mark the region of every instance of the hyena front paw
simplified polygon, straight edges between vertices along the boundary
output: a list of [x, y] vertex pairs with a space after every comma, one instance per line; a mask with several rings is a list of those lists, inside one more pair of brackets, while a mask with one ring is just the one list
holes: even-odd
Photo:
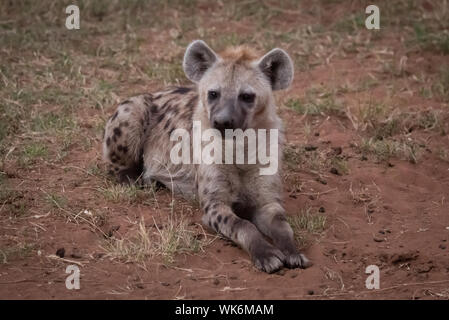
[[285, 265], [289, 268], [307, 268], [313, 265], [313, 264], [305, 255], [298, 253], [295, 253], [291, 254], [287, 254], [285, 260]]
[[257, 242], [252, 249], [250, 253], [255, 266], [257, 268], [262, 271], [269, 273], [272, 273], [281, 269], [284, 265], [285, 255], [278, 249], [268, 243], [264, 240]]

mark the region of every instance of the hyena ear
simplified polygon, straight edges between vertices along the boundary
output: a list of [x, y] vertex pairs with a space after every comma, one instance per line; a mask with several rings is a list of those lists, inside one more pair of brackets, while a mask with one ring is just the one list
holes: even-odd
[[281, 90], [287, 88], [292, 82], [294, 73], [294, 69], [292, 61], [288, 54], [282, 49], [277, 48], [272, 50], [265, 55], [259, 60], [258, 65], [262, 72], [266, 75], [270, 82], [273, 90]]
[[213, 50], [202, 40], [196, 40], [191, 43], [187, 48], [184, 56], [183, 63], [183, 68], [187, 78], [194, 82], [199, 82], [204, 74], [217, 60], [217, 56]]

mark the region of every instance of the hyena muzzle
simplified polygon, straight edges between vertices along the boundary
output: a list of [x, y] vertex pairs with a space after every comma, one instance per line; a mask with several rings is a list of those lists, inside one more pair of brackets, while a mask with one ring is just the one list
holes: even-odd
[[283, 130], [281, 121], [276, 112], [273, 91], [287, 88], [293, 80], [293, 64], [287, 52], [275, 48], [260, 58], [251, 50], [245, 47], [230, 48], [218, 55], [202, 41], [198, 40], [189, 44], [184, 57], [183, 66], [186, 76], [196, 85], [184, 87], [171, 87], [163, 91], [135, 96], [121, 103], [106, 125], [103, 147], [103, 154], [110, 167], [110, 172], [116, 175], [120, 181], [127, 182], [139, 179], [145, 183], [158, 182], [186, 197], [197, 198], [204, 212], [203, 223], [236, 243], [249, 253], [256, 267], [270, 273], [286, 266], [290, 268], [307, 267], [312, 263], [296, 248], [293, 232], [285, 217], [285, 211], [282, 205], [282, 186], [280, 173], [261, 175], [259, 170], [262, 164], [225, 164], [219, 163], [205, 164], [173, 163], [170, 156], [172, 149], [177, 142], [170, 138], [175, 129], [184, 129], [191, 133], [193, 121], [199, 121], [202, 131], [213, 128], [223, 132], [227, 129], [267, 129], [277, 129], [279, 133], [279, 155], [282, 155]]

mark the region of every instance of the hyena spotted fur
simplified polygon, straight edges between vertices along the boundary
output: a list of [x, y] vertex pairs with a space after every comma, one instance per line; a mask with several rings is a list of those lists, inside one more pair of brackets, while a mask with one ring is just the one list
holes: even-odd
[[293, 80], [293, 64], [287, 52], [275, 48], [259, 59], [248, 47], [229, 48], [220, 54], [216, 53], [202, 41], [196, 40], [189, 45], [184, 56], [183, 68], [186, 75], [195, 86], [168, 88], [164, 91], [136, 96], [121, 103], [106, 125], [103, 148], [104, 158], [110, 164], [111, 172], [124, 182], [135, 180], [140, 177], [144, 183], [158, 182], [186, 197], [197, 197], [204, 214], [203, 223], [236, 243], [249, 253], [256, 267], [270, 273], [286, 266], [290, 268], [307, 267], [312, 263], [296, 248], [293, 232], [285, 217], [285, 211], [282, 205], [282, 186], [280, 173], [272, 175], [259, 175], [260, 164], [173, 164], [170, 158], [170, 151], [177, 141], [170, 141], [170, 135], [175, 129], [182, 128], [192, 133], [192, 121], [201, 121], [201, 130], [215, 128], [221, 131], [228, 129], [279, 129], [279, 155], [282, 155], [283, 130], [281, 120], [277, 115], [273, 91], [287, 88]]

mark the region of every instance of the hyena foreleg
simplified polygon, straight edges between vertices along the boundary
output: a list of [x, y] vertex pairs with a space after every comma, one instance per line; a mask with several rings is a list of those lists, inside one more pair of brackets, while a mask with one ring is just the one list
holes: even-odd
[[274, 202], [265, 205], [257, 210], [255, 212], [251, 220], [260, 231], [267, 236], [272, 239], [273, 243], [285, 256], [285, 263], [287, 267], [292, 268], [300, 267], [301, 268], [306, 268], [311, 266], [311, 262], [302, 254], [298, 250], [295, 243], [293, 231], [289, 223], [287, 222], [284, 209], [278, 202]]
[[275, 271], [283, 267], [285, 256], [282, 252], [267, 241], [253, 223], [236, 215], [232, 208], [232, 201], [234, 197], [232, 187], [232, 182], [228, 179], [232, 179], [229, 173], [227, 175], [221, 174], [219, 170], [200, 170], [199, 174], [198, 189], [199, 200], [204, 213], [203, 218], [203, 223], [237, 244], [242, 248], [249, 253], [256, 267], [261, 270], [270, 273]]
[[204, 208], [205, 212], [203, 216], [203, 223], [208, 225], [216, 231], [237, 244], [242, 248], [249, 253], [256, 267], [261, 270], [270, 273], [278, 270], [283, 267], [285, 257], [282, 252], [267, 241], [255, 226], [250, 221], [240, 218], [232, 211], [231, 207], [222, 203], [210, 200]]

